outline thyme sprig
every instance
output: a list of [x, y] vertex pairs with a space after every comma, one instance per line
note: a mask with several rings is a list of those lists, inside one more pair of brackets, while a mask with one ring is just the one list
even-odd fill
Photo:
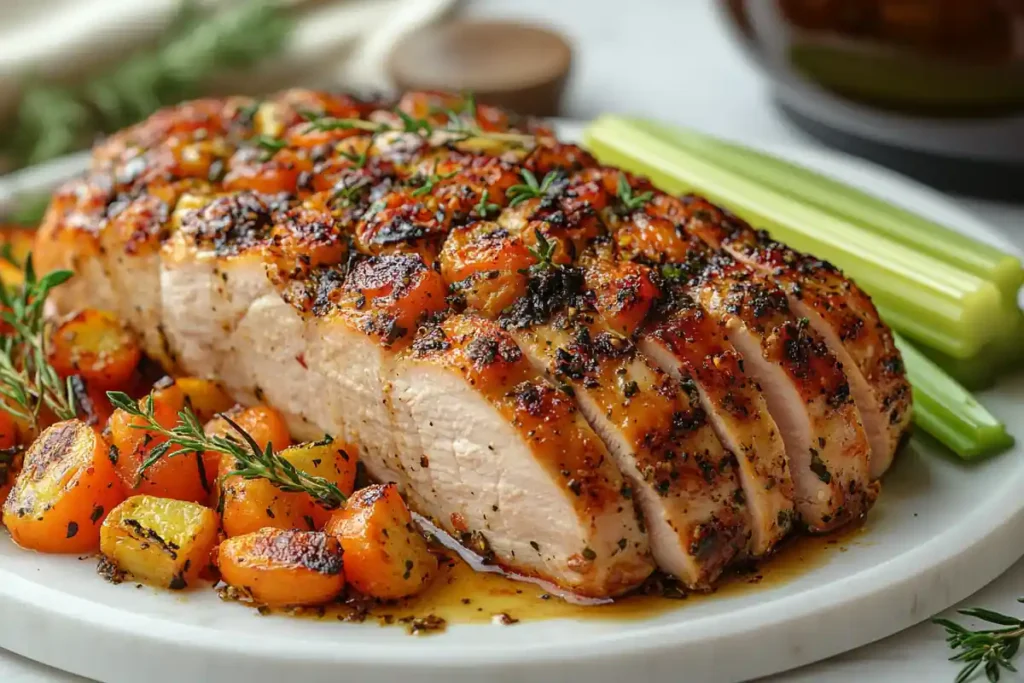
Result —
[[[964, 683], [972, 678], [981, 668], [990, 682], [998, 682], [1003, 670], [1014, 672], [1018, 671], [1010, 661], [1018, 652], [1024, 632], [1024, 620], [982, 608], [958, 609], [959, 614], [994, 624], [1002, 628], [971, 630], [953, 621], [942, 618], [933, 619], [933, 623], [944, 627], [946, 631], [946, 640], [950, 648], [957, 651], [949, 660], [965, 663], [955, 679], [955, 683]], [[1017, 602], [1024, 602], [1024, 598], [1019, 598]]]
[[536, 239], [536, 246], [531, 247], [527, 247], [528, 252], [537, 259], [537, 263], [532, 265], [524, 271], [519, 271], [528, 274], [534, 274], [557, 268], [559, 266], [553, 260], [557, 245], [555, 241], [547, 239], [541, 231], [535, 227], [534, 232]]
[[489, 190], [485, 189], [482, 193], [480, 199], [476, 205], [474, 205], [474, 212], [482, 219], [486, 220], [489, 214], [498, 212], [501, 208], [495, 203], [489, 202]]
[[9, 334], [0, 335], [0, 394], [5, 400], [0, 403], [0, 408], [12, 415], [29, 422], [34, 429], [38, 429], [40, 412], [45, 405], [59, 420], [73, 419], [77, 413], [73, 377], [63, 381], [48, 361], [48, 339], [44, 316], [45, 302], [51, 290], [67, 281], [72, 275], [71, 271], [63, 270], [53, 271], [38, 279], [30, 253], [24, 265], [24, 283], [12, 293], [0, 280], [0, 304], [3, 308], [0, 317], [11, 329]]
[[544, 197], [550, 190], [558, 175], [558, 171], [552, 171], [546, 174], [542, 180], [538, 182], [536, 176], [530, 171], [522, 168], [521, 173], [524, 183], [515, 185], [509, 188], [506, 194], [510, 199], [510, 206], [514, 206], [530, 199]]
[[133, 428], [155, 432], [165, 437], [166, 441], [154, 447], [140, 468], [140, 475], [161, 459], [182, 454], [208, 451], [220, 453], [235, 459], [236, 467], [224, 476], [240, 476], [246, 479], [264, 479], [283, 491], [307, 493], [325, 508], [336, 508], [345, 502], [346, 496], [338, 487], [326, 479], [303, 472], [285, 459], [274, 453], [270, 444], [261, 449], [251, 435], [226, 415], [220, 415], [237, 434], [240, 440], [218, 435], [207, 435], [195, 414], [187, 405], [178, 413], [178, 423], [169, 429], [160, 424], [154, 416], [154, 403], [150, 395], [137, 402], [123, 392], [111, 391], [106, 394], [114, 407], [142, 420], [142, 424], [132, 424]]
[[412, 191], [411, 196], [418, 197], [431, 193], [434, 189], [437, 183], [451, 178], [458, 174], [458, 170], [445, 174], [437, 174], [437, 162], [435, 161], [430, 174], [421, 178], [415, 178], [413, 179], [422, 183], [419, 187]]
[[641, 208], [653, 198], [653, 191], [648, 191], [634, 196], [632, 188], [626, 179], [624, 174], [620, 173], [618, 177], [618, 181], [617, 194], [624, 211], [628, 213]]

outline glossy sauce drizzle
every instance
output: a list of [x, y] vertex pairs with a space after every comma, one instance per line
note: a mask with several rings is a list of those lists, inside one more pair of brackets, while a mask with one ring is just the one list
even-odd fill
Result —
[[444, 552], [439, 574], [420, 595], [393, 603], [364, 605], [359, 608], [334, 606], [316, 615], [326, 619], [379, 621], [383, 624], [411, 624], [414, 619], [439, 618], [448, 624], [461, 624], [526, 621], [560, 618], [583, 619], [638, 619], [651, 617], [669, 610], [682, 609], [697, 602], [735, 596], [783, 584], [831, 561], [851, 546], [857, 544], [866, 531], [864, 525], [855, 525], [834, 533], [821, 536], [797, 536], [785, 542], [773, 556], [723, 577], [713, 593], [690, 593], [675, 597], [637, 593], [621, 597], [610, 603], [594, 605], [574, 604], [546, 591], [543, 587], [511, 579], [501, 574], [477, 572], [452, 552]]

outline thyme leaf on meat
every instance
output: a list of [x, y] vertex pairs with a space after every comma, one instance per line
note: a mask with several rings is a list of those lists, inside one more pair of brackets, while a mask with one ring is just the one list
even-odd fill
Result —
[[0, 280], [0, 320], [9, 329], [0, 336], [0, 386], [1, 408], [13, 416], [28, 421], [35, 430], [39, 427], [39, 413], [45, 406], [60, 420], [72, 419], [77, 414], [73, 378], [61, 379], [48, 360], [48, 338], [44, 316], [45, 302], [51, 290], [67, 281], [73, 274], [67, 270], [53, 271], [39, 278], [35, 272], [31, 253], [24, 264], [24, 283], [12, 291]]
[[271, 446], [261, 449], [251, 435], [225, 414], [220, 415], [238, 435], [234, 436], [206, 435], [202, 425], [190, 407], [186, 405], [178, 414], [178, 423], [168, 430], [155, 419], [152, 396], [136, 401], [123, 392], [111, 391], [106, 393], [112, 405], [141, 420], [141, 424], [132, 424], [133, 428], [158, 433], [168, 440], [153, 448], [149, 456], [140, 466], [140, 475], [161, 459], [187, 453], [210, 451], [227, 455], [235, 459], [235, 468], [224, 476], [240, 476], [246, 479], [264, 479], [283, 491], [308, 493], [326, 508], [336, 508], [345, 502], [346, 497], [338, 487], [326, 479], [305, 473], [273, 451]]
[[342, 150], [338, 152], [342, 157], [349, 161], [353, 164], [353, 168], [358, 169], [364, 168], [368, 160], [367, 151], [365, 150], [357, 154], [357, 153]]
[[263, 160], [269, 160], [279, 151], [287, 146], [287, 142], [282, 139], [267, 135], [256, 135], [251, 141], [263, 150]]
[[416, 198], [430, 193], [434, 190], [436, 184], [440, 182], [451, 178], [457, 175], [458, 171], [453, 171], [447, 174], [437, 174], [437, 163], [435, 160], [431, 173], [422, 179], [416, 178], [423, 183], [410, 194]]
[[482, 219], [486, 220], [489, 214], [496, 213], [501, 209], [497, 204], [489, 202], [489, 190], [485, 189], [481, 195], [480, 199], [476, 205], [474, 205], [474, 212]]
[[535, 246], [526, 248], [530, 253], [539, 261], [523, 271], [519, 271], [527, 274], [534, 274], [559, 267], [553, 260], [557, 245], [556, 241], [548, 240], [538, 228], [534, 228], [534, 233], [537, 241]]
[[[962, 662], [963, 666], [955, 679], [955, 683], [964, 683], [976, 675], [980, 670], [984, 672], [988, 680], [994, 682], [999, 681], [1002, 670], [1013, 672], [1018, 671], [1010, 660], [1017, 654], [1024, 636], [1024, 620], [982, 608], [959, 609], [960, 614], [994, 624], [1000, 628], [971, 630], [960, 624], [944, 618], [934, 618], [933, 622], [946, 630], [946, 643], [956, 652], [949, 661]], [[1017, 602], [1024, 602], [1024, 598], [1019, 598]]]
[[539, 182], [534, 174], [526, 169], [522, 169], [521, 175], [525, 182], [521, 184], [514, 185], [507, 190], [506, 194], [510, 199], [510, 206], [514, 206], [522, 202], [535, 198], [543, 198], [551, 188], [558, 175], [557, 171], [552, 171], [546, 174], [543, 179]]
[[641, 208], [653, 198], [653, 192], [649, 191], [636, 195], [633, 194], [633, 190], [623, 173], [619, 173], [618, 180], [617, 194], [624, 211], [628, 213]]

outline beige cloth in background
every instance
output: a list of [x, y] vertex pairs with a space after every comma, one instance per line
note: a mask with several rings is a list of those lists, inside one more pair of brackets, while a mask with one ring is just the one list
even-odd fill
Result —
[[[179, 0], [0, 0], [0, 120], [15, 110], [26, 75], [38, 75], [71, 83], [87, 77], [89, 73], [157, 40], [177, 11]], [[392, 45], [406, 33], [443, 16], [458, 0], [277, 0], [294, 12], [297, 24], [284, 51], [252, 73], [232, 74], [214, 82], [215, 90], [222, 92], [260, 92], [294, 85], [382, 89], [389, 86], [383, 63]], [[215, 5], [248, 0], [204, 0], [204, 5]]]

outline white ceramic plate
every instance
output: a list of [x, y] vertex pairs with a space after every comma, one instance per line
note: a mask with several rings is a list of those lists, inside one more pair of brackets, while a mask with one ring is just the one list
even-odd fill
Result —
[[[95, 561], [38, 555], [16, 549], [6, 537], [0, 538], [0, 646], [53, 666], [110, 683], [177, 683], [184, 680], [237, 680], [252, 683], [361, 681], [475, 681], [730, 681], [765, 675], [846, 651], [919, 622], [971, 594], [1009, 567], [1024, 551], [1024, 454], [1021, 447], [987, 462], [967, 467], [923, 436], [914, 438], [885, 479], [883, 495], [870, 515], [869, 531], [845, 553], [835, 553], [792, 581], [737, 595], [687, 603], [645, 621], [541, 621], [510, 626], [452, 625], [446, 633], [416, 639], [396, 628], [256, 616], [252, 610], [221, 602], [211, 590], [185, 595], [107, 584], [95, 575]], [[779, 153], [861, 186], [965, 232], [1010, 248], [975, 220], [933, 192], [869, 164], [834, 155], [791, 149]], [[983, 395], [983, 401], [1024, 440], [1024, 379], [1019, 377]], [[81, 158], [42, 168], [0, 185], [0, 208], [13, 189], [41, 190], [84, 165]]]

